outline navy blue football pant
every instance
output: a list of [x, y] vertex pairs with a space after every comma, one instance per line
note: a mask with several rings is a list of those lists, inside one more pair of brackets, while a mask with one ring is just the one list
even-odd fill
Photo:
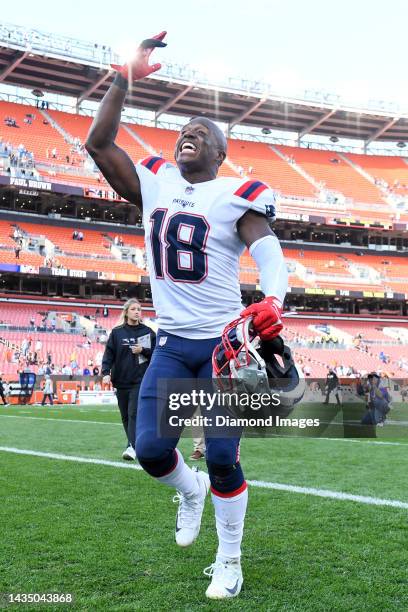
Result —
[[[160, 435], [158, 428], [158, 410], [161, 414], [168, 402], [168, 395], [160, 381], [178, 379], [212, 379], [212, 353], [220, 338], [201, 340], [187, 339], [159, 330], [155, 349], [149, 366], [141, 384], [137, 417], [136, 436], [136, 453], [140, 464], [151, 476], [160, 477], [170, 473], [177, 463], [176, 449], [182, 430], [177, 428], [170, 437]], [[219, 495], [228, 497], [243, 486], [244, 478], [239, 461], [239, 444], [241, 433], [241, 428], [228, 429], [228, 437], [212, 437], [208, 428], [204, 427], [206, 442], [206, 460], [212, 487]], [[193, 415], [197, 407], [193, 405], [183, 409], [182, 417], [187, 418]], [[223, 407], [219, 406], [214, 412], [226, 414]]]

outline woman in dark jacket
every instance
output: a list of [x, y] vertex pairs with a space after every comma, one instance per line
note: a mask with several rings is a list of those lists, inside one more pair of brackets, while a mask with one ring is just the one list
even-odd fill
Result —
[[122, 456], [125, 460], [132, 460], [136, 459], [135, 450], [136, 421], [138, 398], [141, 381], [148, 366], [155, 344], [156, 336], [153, 330], [141, 322], [141, 305], [137, 299], [133, 298], [125, 302], [119, 325], [112, 330], [107, 342], [102, 362], [103, 384], [111, 383], [116, 390], [117, 399], [123, 425], [128, 441], [128, 445]]

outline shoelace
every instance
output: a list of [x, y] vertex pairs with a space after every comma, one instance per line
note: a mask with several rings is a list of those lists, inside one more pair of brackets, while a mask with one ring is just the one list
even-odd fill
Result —
[[199, 503], [194, 497], [190, 499], [178, 492], [173, 498], [173, 503], [179, 503], [179, 509], [178, 514], [182, 524], [184, 520], [188, 520], [193, 517], [197, 511], [199, 507]]
[[226, 568], [225, 564], [219, 561], [216, 561], [209, 566], [203, 570], [204, 575], [211, 577], [216, 573], [218, 573], [218, 569], [222, 574], [224, 572]]

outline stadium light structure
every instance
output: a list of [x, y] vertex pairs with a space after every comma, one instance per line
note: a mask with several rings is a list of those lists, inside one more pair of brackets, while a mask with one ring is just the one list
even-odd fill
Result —
[[268, 96], [264, 96], [253, 104], [239, 115], [234, 118], [229, 122], [228, 127], [228, 133], [230, 133], [231, 129], [236, 125], [240, 123], [249, 116], [263, 104], [268, 100]]
[[13, 72], [15, 68], [19, 66], [30, 53], [30, 49], [28, 49], [22, 53], [18, 52], [18, 51], [14, 54], [13, 54], [11, 62], [0, 72], [0, 82], [2, 81]]
[[332, 115], [336, 113], [338, 109], [337, 108], [333, 108], [327, 112], [321, 117], [307, 126], [299, 133], [298, 138], [298, 143], [299, 145], [301, 140], [305, 135], [309, 134], [315, 129], [330, 118]]
[[366, 152], [367, 148], [371, 142], [375, 141], [376, 140], [384, 133], [390, 129], [393, 125], [399, 121], [400, 117], [396, 116], [381, 127], [372, 134], [364, 143], [364, 151]]
[[191, 84], [181, 91], [176, 95], [172, 97], [156, 111], [155, 116], [155, 120], [156, 122], [159, 117], [161, 115], [167, 111], [188, 93], [190, 92], [194, 85], [191, 82]]
[[95, 91], [113, 74], [113, 70], [108, 70], [93, 83], [87, 88], [83, 91], [77, 99], [76, 108], [77, 112], [78, 112], [80, 104], [86, 99], [91, 96], [91, 94]]
[[[361, 149], [365, 140], [367, 146], [374, 140], [392, 141], [394, 149], [398, 153], [396, 142], [408, 141], [407, 112], [400, 109], [399, 104], [388, 104], [383, 101], [371, 101], [363, 106], [347, 105], [343, 96], [316, 90], [304, 90], [290, 96], [276, 92], [276, 85], [259, 80], [230, 77], [226, 75], [225, 67], [217, 59], [201, 67], [203, 72], [186, 64], [182, 65], [163, 61], [162, 69], [145, 82], [139, 83], [136, 90], [137, 95], [128, 100], [130, 108], [151, 112], [153, 121], [167, 111], [184, 116], [200, 114], [207, 110], [209, 96], [214, 99], [214, 111], [226, 125], [230, 122], [230, 129], [241, 121], [260, 131], [265, 124], [273, 129], [297, 134], [290, 138], [294, 144], [308, 134], [318, 140], [322, 134], [327, 138], [333, 133], [332, 121], [337, 121], [340, 139], [352, 139], [361, 142], [357, 148]], [[53, 95], [65, 95], [66, 87], [71, 87], [72, 97], [77, 100], [77, 108], [86, 97], [95, 103], [104, 94], [110, 81], [108, 77], [111, 63], [120, 63], [118, 54], [107, 46], [2, 23], [0, 30], [0, 50], [4, 53], [2, 71], [3, 85], [14, 87], [14, 82], [20, 71], [25, 73], [24, 80], [27, 87], [39, 87]], [[67, 60], [84, 68], [82, 84], [75, 79], [71, 67], [66, 71]], [[33, 62], [22, 59], [26, 53], [29, 59], [34, 53], [38, 61]], [[279, 119], [276, 123], [265, 118], [276, 113]], [[389, 130], [398, 114], [400, 118], [393, 129]], [[264, 98], [266, 100], [260, 112], [256, 112]], [[189, 94], [191, 85], [197, 96]], [[152, 89], [158, 96], [151, 97]], [[44, 72], [43, 61], [47, 67]], [[48, 76], [44, 82], [44, 73]]]

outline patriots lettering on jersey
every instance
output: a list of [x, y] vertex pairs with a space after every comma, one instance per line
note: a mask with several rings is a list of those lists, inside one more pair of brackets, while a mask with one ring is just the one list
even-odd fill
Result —
[[180, 205], [184, 208], [187, 207], [192, 208], [196, 205], [193, 202], [185, 200], [178, 198], [174, 198], [173, 200], [173, 204]]
[[249, 180], [242, 185], [235, 191], [234, 195], [241, 197], [251, 202], [252, 202], [264, 191], [269, 188], [265, 184], [260, 181], [254, 180]]
[[166, 163], [166, 162], [167, 161], [160, 157], [150, 156], [142, 161], [141, 164], [150, 170], [152, 173], [157, 174], [158, 171], [162, 165]]

